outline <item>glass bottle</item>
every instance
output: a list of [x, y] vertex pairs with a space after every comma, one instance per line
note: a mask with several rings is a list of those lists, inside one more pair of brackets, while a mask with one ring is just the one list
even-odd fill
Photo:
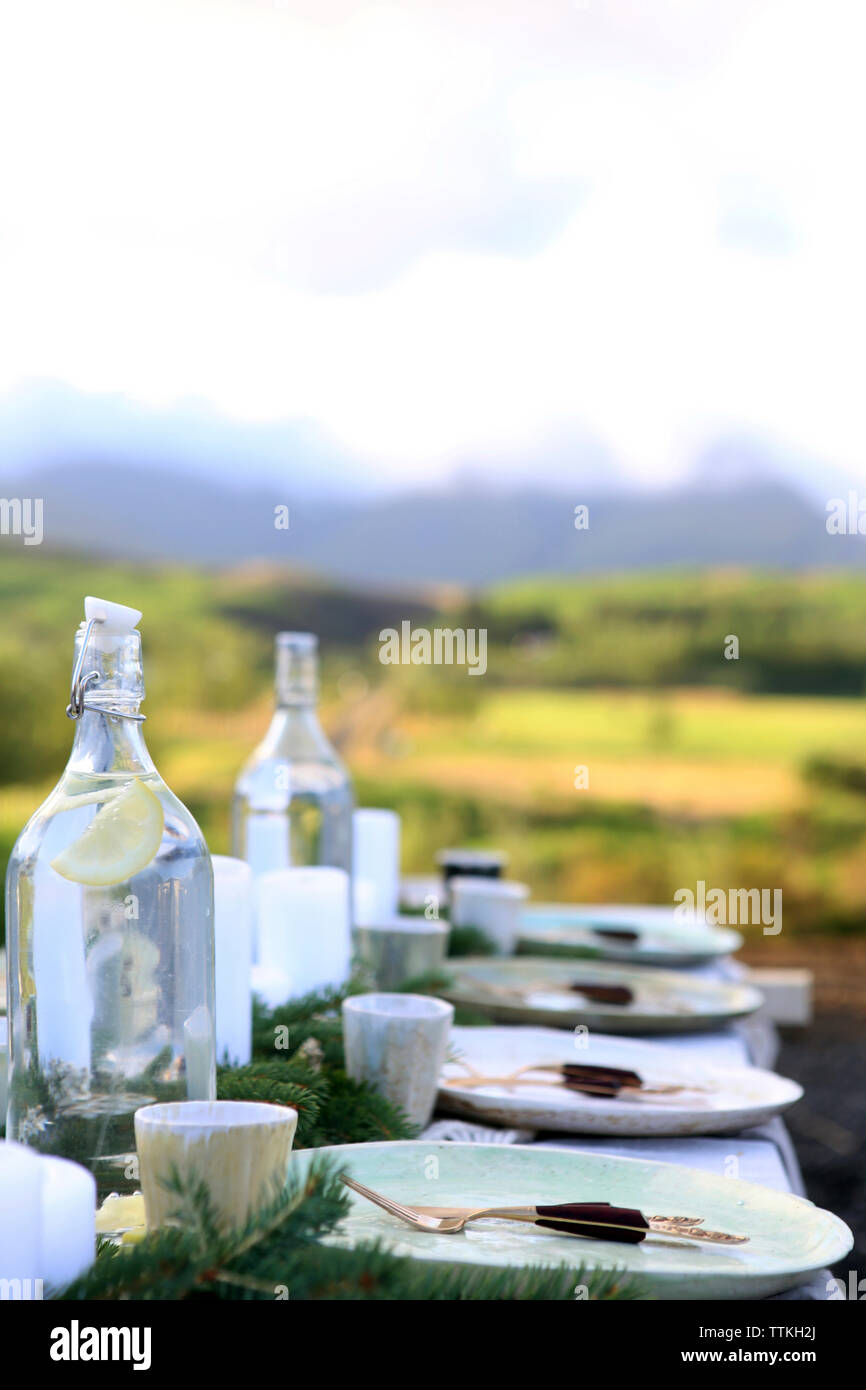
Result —
[[211, 1099], [215, 1097], [213, 878], [208, 850], [195, 820], [162, 780], [145, 746], [138, 707], [144, 695], [137, 611], [87, 598], [87, 621], [78, 629], [70, 717], [77, 720], [72, 751], [61, 780], [18, 837], [7, 871], [7, 955], [10, 1063], [7, 1137], [83, 1163], [94, 1173], [100, 1195], [137, 1189], [133, 1119], [135, 1109], [156, 1100]]
[[317, 714], [317, 639], [313, 634], [285, 632], [276, 636], [276, 710], [267, 733], [242, 770], [236, 785], [233, 812], [233, 854], [249, 862], [255, 874], [279, 868], [321, 866], [338, 867], [350, 873], [353, 799], [350, 778], [320, 726]]

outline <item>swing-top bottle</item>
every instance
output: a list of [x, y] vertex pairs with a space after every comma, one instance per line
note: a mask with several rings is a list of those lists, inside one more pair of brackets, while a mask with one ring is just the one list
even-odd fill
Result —
[[99, 1193], [133, 1191], [137, 1186], [133, 1118], [136, 1108], [158, 1100], [215, 1098], [213, 947], [213, 877], [208, 849], [193, 817], [162, 781], [145, 746], [139, 707], [144, 695], [138, 611], [89, 597], [76, 639], [69, 714], [76, 724], [70, 759], [60, 781], [23, 830], [13, 850], [7, 873], [7, 956], [10, 1062], [7, 1137], [83, 1163], [95, 1173]]

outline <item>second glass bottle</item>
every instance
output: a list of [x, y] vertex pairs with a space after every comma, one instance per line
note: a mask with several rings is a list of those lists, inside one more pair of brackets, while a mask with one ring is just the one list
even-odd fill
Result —
[[233, 855], [249, 862], [255, 874], [288, 867], [331, 866], [351, 872], [351, 854], [353, 797], [349, 776], [320, 725], [317, 712], [318, 686], [317, 637], [308, 633], [284, 632], [276, 636], [276, 708], [267, 734], [242, 769], [235, 788], [233, 812]]

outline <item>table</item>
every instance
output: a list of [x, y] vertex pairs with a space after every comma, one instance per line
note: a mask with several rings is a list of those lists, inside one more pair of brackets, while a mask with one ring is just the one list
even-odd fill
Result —
[[[793, 1144], [781, 1117], [735, 1134], [716, 1137], [630, 1138], [567, 1135], [514, 1130], [497, 1130], [471, 1122], [443, 1119], [431, 1125], [422, 1137], [484, 1141], [530, 1142], [549, 1147], [641, 1158], [705, 1170], [742, 1179], [808, 1199]], [[723, 1065], [773, 1068], [780, 1047], [775, 1026], [767, 1020], [756, 1016], [715, 1032], [652, 1037], [653, 1044]], [[781, 1300], [838, 1301], [845, 1298], [829, 1270], [821, 1270], [802, 1287], [774, 1297]], [[708, 978], [735, 979], [745, 972], [735, 960], [729, 959], [688, 972]]]
[[[533, 1142], [548, 1146], [639, 1157], [733, 1175], [749, 1181], [806, 1198], [802, 1176], [790, 1136], [781, 1118], [736, 1134], [717, 1137], [649, 1138], [582, 1137], [499, 1129], [450, 1118], [433, 1122], [422, 1137], [470, 1141]], [[759, 1017], [744, 1020], [716, 1032], [653, 1038], [653, 1043], [725, 1065], [750, 1065], [773, 1069], [779, 1049], [776, 1028], [766, 1020]], [[845, 1298], [829, 1271], [823, 1269], [801, 1288], [776, 1296], [783, 1300], [836, 1301]], [[728, 959], [689, 971], [706, 978], [737, 979], [745, 973], [737, 961]], [[3, 1035], [5, 1019], [0, 1019], [0, 1090], [5, 1079], [5, 1052]]]

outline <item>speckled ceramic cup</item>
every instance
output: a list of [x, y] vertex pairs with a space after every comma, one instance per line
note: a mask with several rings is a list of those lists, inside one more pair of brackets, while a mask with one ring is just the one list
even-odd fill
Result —
[[354, 1080], [367, 1082], [403, 1111], [413, 1124], [423, 1129], [431, 1117], [454, 1016], [453, 1005], [424, 995], [393, 993], [374, 993], [346, 998], [342, 1006], [347, 1073]]
[[227, 1229], [241, 1227], [262, 1208], [275, 1199], [285, 1182], [298, 1115], [293, 1108], [254, 1102], [216, 1101], [196, 1101], [158, 1104], [139, 1109], [134, 1116], [141, 1185], [145, 1203], [148, 1230], [169, 1224], [180, 1198], [163, 1185], [175, 1168], [184, 1181], [197, 1176], [207, 1185], [218, 1220]]
[[396, 915], [383, 923], [356, 926], [352, 935], [359, 964], [369, 972], [369, 983], [384, 991], [392, 990], [405, 982], [439, 970], [444, 962], [448, 938], [448, 928], [437, 921], [428, 921], [423, 918]]

